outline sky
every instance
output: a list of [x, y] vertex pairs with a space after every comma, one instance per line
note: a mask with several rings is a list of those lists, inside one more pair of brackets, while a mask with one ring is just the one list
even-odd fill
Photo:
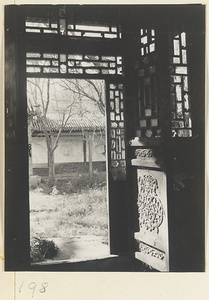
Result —
[[[88, 118], [101, 118], [103, 115], [99, 109], [97, 103], [91, 99], [99, 99], [98, 94], [93, 86], [84, 80], [80, 79], [65, 79], [31, 78], [27, 78], [27, 101], [29, 107], [39, 111], [43, 112], [43, 107], [46, 108], [47, 102], [47, 91], [49, 88], [49, 105], [47, 109], [47, 118], [52, 119], [62, 119], [63, 115], [67, 117], [70, 113], [71, 118], [85, 117]], [[103, 80], [92, 80], [92, 82], [101, 94], [101, 98], [104, 104], [105, 102], [105, 84]], [[75, 87], [76, 83], [80, 88], [80, 93]], [[78, 92], [72, 92], [73, 88]]]

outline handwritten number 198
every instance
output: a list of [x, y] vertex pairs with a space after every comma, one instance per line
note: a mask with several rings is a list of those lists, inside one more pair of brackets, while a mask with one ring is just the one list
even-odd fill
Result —
[[[34, 282], [30, 282], [27, 287], [28, 289], [32, 290], [32, 297], [34, 297], [35, 292], [37, 288], [37, 284]], [[48, 288], [48, 284], [47, 282], [43, 282], [41, 285], [41, 289], [40, 287], [38, 291], [41, 293], [45, 293], [46, 291], [47, 286]], [[23, 281], [20, 286], [19, 292], [20, 294], [23, 290], [24, 281]]]
[[48, 288], [48, 283], [46, 282], [44, 282], [41, 284], [42, 288], [40, 289], [39, 290], [40, 293], [45, 293], [46, 291], [47, 286]]
[[32, 290], [32, 297], [34, 297], [35, 290], [37, 286], [38, 285], [34, 282], [31, 282], [28, 286], [28, 288]]

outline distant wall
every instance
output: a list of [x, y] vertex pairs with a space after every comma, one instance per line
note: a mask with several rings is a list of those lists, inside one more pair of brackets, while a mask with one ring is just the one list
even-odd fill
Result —
[[[80, 173], [81, 174], [90, 172], [89, 171], [89, 165], [87, 162], [85, 167], [83, 162], [72, 162], [70, 163], [65, 163], [55, 164], [55, 174], [58, 175], [63, 175], [63, 176], [67, 174], [68, 177], [70, 173], [71, 175]], [[103, 162], [93, 162], [92, 164], [93, 172], [105, 172], [106, 170], [106, 161], [101, 161]], [[33, 175], [46, 176], [48, 176], [49, 172], [49, 171], [48, 167], [36, 167], [38, 168], [33, 168]]]
[[32, 137], [31, 140], [32, 151], [31, 149], [32, 157], [32, 165], [35, 166], [39, 164], [47, 164], [48, 162], [47, 153], [47, 149], [46, 142], [44, 137]]
[[[82, 162], [84, 161], [83, 142], [83, 136], [74, 134], [72, 135], [62, 135], [59, 140], [59, 145], [55, 151], [55, 163], [67, 163]], [[31, 141], [32, 147], [32, 162], [33, 168], [46, 167], [48, 162], [47, 155], [47, 149], [46, 144], [45, 137], [32, 137]], [[92, 162], [106, 161], [105, 150], [105, 145], [106, 143], [104, 134], [99, 133], [92, 136]], [[86, 160], [88, 163], [89, 159], [88, 142], [86, 142]]]

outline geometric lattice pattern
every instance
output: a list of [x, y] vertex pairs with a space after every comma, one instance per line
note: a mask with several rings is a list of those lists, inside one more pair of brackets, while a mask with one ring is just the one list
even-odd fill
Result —
[[141, 29], [140, 32], [141, 50], [141, 56], [142, 56], [146, 55], [155, 51], [155, 30], [151, 29]]
[[67, 74], [89, 74], [112, 75], [122, 75], [122, 56], [110, 56], [88, 55], [67, 54], [47, 53], [34, 52], [32, 53], [26, 53], [26, 69], [27, 73], [46, 73]]
[[98, 38], [113, 39], [120, 38], [121, 36], [116, 26], [102, 26], [86, 25], [66, 24], [66, 20], [64, 19], [60, 19], [60, 22], [56, 21], [52, 23], [50, 22], [48, 18], [27, 18], [25, 23], [25, 27], [26, 33], [47, 34], [54, 34], [67, 35], [72, 37], [89, 38]]
[[[50, 15], [39, 17], [26, 17], [25, 22], [25, 32], [28, 34], [38, 34], [59, 35], [66, 36], [74, 38], [78, 37], [81, 38], [89, 38], [110, 39], [114, 39], [121, 38], [120, 28], [117, 24], [117, 18], [114, 14], [110, 16], [105, 16], [105, 19], [101, 20], [98, 16], [96, 9], [93, 14], [93, 20], [91, 15], [87, 12], [82, 16], [84, 20], [81, 22], [80, 18], [72, 8], [66, 9], [65, 5], [62, 8], [54, 8], [54, 13]], [[100, 16], [101, 18], [101, 11]]]
[[172, 137], [192, 137], [192, 124], [190, 96], [189, 85], [189, 78], [187, 62], [187, 49], [186, 32], [181, 32], [183, 33], [176, 34], [171, 37], [170, 42], [172, 43], [170, 46], [171, 53], [170, 62], [171, 60], [170, 77], [171, 81], [170, 88], [172, 119], [171, 123], [172, 129]]
[[143, 69], [139, 70], [139, 88], [138, 92], [139, 100], [139, 121], [137, 133], [137, 137], [155, 137], [160, 136], [161, 131], [160, 126], [160, 122], [158, 114], [157, 89], [156, 65], [146, 65]]
[[125, 168], [125, 150], [124, 127], [124, 111], [123, 88], [123, 84], [109, 84], [109, 96], [110, 114], [109, 119], [110, 117], [110, 137], [111, 159], [111, 166], [114, 168], [121, 167]]
[[71, 36], [87, 37], [104, 38], [109, 38], [111, 39], [120, 38], [121, 36], [118, 31], [116, 26], [110, 26], [112, 27], [105, 26], [101, 26], [83, 25], [79, 25], [69, 24], [67, 28], [67, 34]]
[[156, 66], [156, 59], [154, 58], [155, 52], [155, 30], [151, 29], [147, 30], [141, 29], [140, 33], [141, 49], [140, 53], [141, 57], [140, 69], [138, 73], [139, 82], [138, 91], [138, 95], [139, 99], [138, 103], [139, 107], [139, 117], [137, 135], [139, 137], [156, 137], [160, 136], [161, 131], [160, 127], [160, 123], [158, 115], [157, 87]]

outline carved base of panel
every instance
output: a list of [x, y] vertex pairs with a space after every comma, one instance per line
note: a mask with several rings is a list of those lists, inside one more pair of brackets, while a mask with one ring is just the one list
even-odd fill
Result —
[[169, 267], [167, 261], [166, 253], [149, 245], [139, 242], [139, 251], [137, 252], [135, 252], [135, 258], [142, 261], [147, 264], [151, 266], [155, 269], [161, 271], [165, 271], [163, 272], [169, 271]]
[[137, 252], [135, 252], [135, 258], [145, 263], [155, 269], [160, 271], [165, 272], [169, 271], [169, 266], [167, 254], [163, 251], [159, 249], [155, 248], [150, 245], [144, 243], [140, 241], [137, 241], [139, 245], [139, 251]]
[[153, 266], [151, 267], [162, 272], [167, 272], [169, 271], [169, 267], [167, 266], [163, 260], [159, 260], [159, 259], [153, 256], [151, 256], [142, 252], [135, 252], [135, 258], [147, 264], [148, 265]]

